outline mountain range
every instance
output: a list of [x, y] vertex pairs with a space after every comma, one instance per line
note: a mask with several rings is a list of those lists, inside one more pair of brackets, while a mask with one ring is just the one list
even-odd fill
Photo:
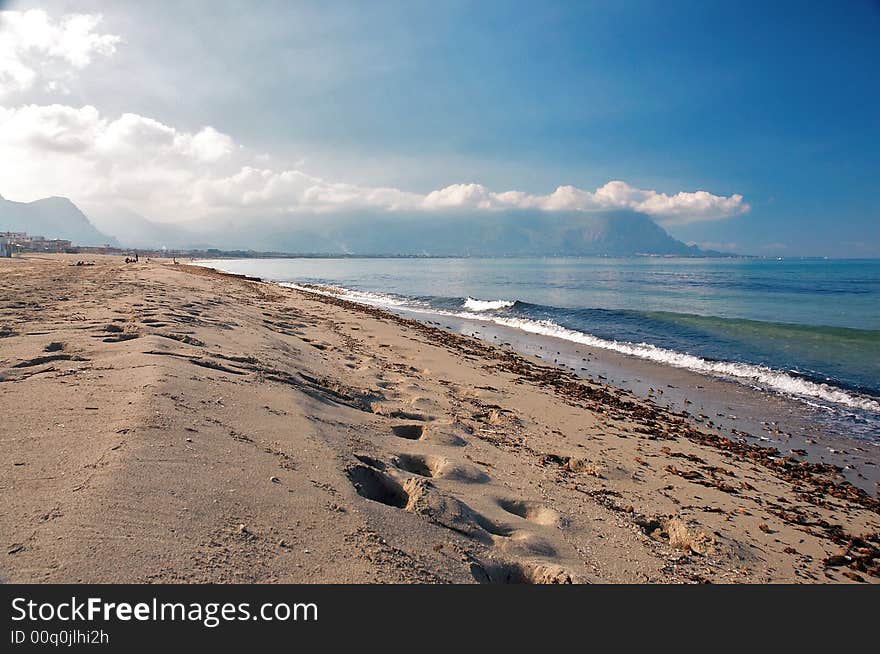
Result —
[[66, 238], [79, 245], [121, 245], [126, 247], [184, 249], [205, 249], [209, 248], [314, 254], [470, 256], [537, 255], [601, 255], [622, 256], [640, 254], [690, 256], [715, 256], [721, 253], [702, 250], [677, 240], [647, 216], [633, 212], [547, 212], [526, 210], [471, 213], [456, 211], [437, 213], [369, 212], [273, 216], [247, 215], [208, 218], [185, 223], [156, 223], [128, 210], [96, 211], [92, 221], [68, 198], [53, 197], [26, 203], [0, 199], [0, 231], [23, 231], [52, 238]]
[[93, 245], [118, 244], [115, 240], [99, 231], [82, 211], [69, 198], [57, 197], [50, 197], [26, 203], [11, 201], [0, 196], [0, 232], [7, 231], [26, 232], [30, 235], [51, 238], [68, 239], [79, 245]]

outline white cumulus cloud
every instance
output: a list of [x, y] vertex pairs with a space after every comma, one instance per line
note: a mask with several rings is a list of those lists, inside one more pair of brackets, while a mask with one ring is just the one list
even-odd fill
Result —
[[215, 175], [234, 158], [236, 147], [231, 137], [208, 126], [196, 132], [182, 131], [150, 118], [130, 113], [112, 119], [104, 117], [94, 106], [74, 107], [57, 104], [53, 105], [26, 105], [14, 108], [0, 107], [0, 148], [5, 153], [0, 159], [1, 194], [29, 199], [51, 195], [66, 195], [77, 201], [123, 205], [150, 215], [185, 217], [202, 209], [193, 203], [195, 185], [206, 176]]
[[92, 14], [71, 14], [55, 20], [42, 10], [34, 9], [26, 11], [0, 11], [0, 94], [29, 90], [40, 82], [47, 91], [64, 91], [67, 84], [76, 72], [85, 68], [98, 56], [112, 56], [121, 38], [115, 35], [99, 33], [96, 29], [101, 21], [101, 16]]
[[258, 165], [260, 158], [247, 152], [230, 137], [209, 126], [194, 132], [183, 131], [151, 118], [129, 113], [113, 118], [105, 117], [93, 106], [74, 107], [56, 104], [0, 108], [0, 144], [7, 155], [0, 160], [1, 192], [8, 196], [30, 199], [52, 194], [65, 195], [88, 204], [111, 203], [160, 219], [187, 218], [246, 209], [274, 213], [324, 213], [367, 209], [392, 212], [485, 211], [526, 209], [545, 211], [587, 211], [629, 210], [645, 214], [666, 225], [730, 217], [750, 209], [740, 195], [721, 196], [702, 191], [668, 194], [635, 188], [622, 181], [612, 181], [593, 191], [563, 185], [543, 196], [515, 190], [495, 192], [479, 184], [455, 184], [423, 194], [387, 187], [362, 186], [318, 177], [296, 169], [278, 170]]
[[536, 209], [546, 211], [579, 211], [630, 210], [649, 215], [664, 224], [676, 224], [724, 218], [749, 211], [749, 205], [744, 203], [742, 195], [720, 196], [711, 194], [705, 191], [681, 192], [672, 195], [635, 188], [622, 181], [611, 181], [594, 191], [583, 190], [570, 185], [560, 186], [548, 195], [535, 195], [517, 191], [495, 193], [478, 184], [455, 184], [428, 194], [421, 203], [424, 208], [495, 209]]

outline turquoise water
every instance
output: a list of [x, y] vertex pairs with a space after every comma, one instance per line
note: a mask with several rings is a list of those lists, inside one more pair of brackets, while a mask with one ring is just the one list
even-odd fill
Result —
[[255, 259], [206, 262], [215, 267], [275, 281], [336, 286], [356, 300], [391, 308], [493, 322], [539, 337], [552, 336], [737, 381], [833, 409], [856, 413], [873, 424], [880, 416], [880, 260], [799, 260], [616, 258], [346, 259]]

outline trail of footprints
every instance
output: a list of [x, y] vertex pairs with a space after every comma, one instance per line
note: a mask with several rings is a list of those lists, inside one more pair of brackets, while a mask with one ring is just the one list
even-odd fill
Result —
[[[375, 390], [368, 398], [341, 384], [333, 388], [331, 399], [389, 419], [388, 433], [373, 442], [389, 445], [380, 456], [359, 452], [354, 454], [355, 461], [344, 470], [357, 494], [368, 501], [415, 514], [469, 539], [473, 545], [469, 565], [472, 578], [481, 583], [574, 583], [580, 580], [557, 561], [575, 559], [561, 535], [563, 521], [558, 513], [540, 503], [507, 496], [507, 490], [480, 468], [462, 460], [461, 451], [468, 441], [452, 427], [452, 420], [438, 420], [434, 415], [445, 410], [436, 400], [428, 398], [417, 382], [418, 370], [409, 365], [384, 361], [383, 371], [368, 382]], [[352, 368], [360, 370], [373, 368], [363, 360], [376, 364], [376, 356], [354, 357], [356, 342], [349, 336], [350, 343], [346, 343]], [[313, 385], [326, 393], [329, 379]]]
[[[415, 384], [400, 388], [413, 399], [405, 406], [377, 397], [362, 397], [345, 386], [302, 374], [292, 375], [269, 369], [250, 358], [224, 356], [213, 352], [204, 354], [151, 350], [147, 354], [183, 357], [197, 365], [237, 375], [260, 372], [275, 381], [291, 384], [302, 391], [319, 394], [322, 398], [379, 415], [394, 422], [389, 428], [387, 442], [394, 445], [385, 460], [365, 454], [355, 454], [356, 460], [345, 471], [357, 494], [370, 501], [418, 515], [473, 541], [475, 554], [470, 555], [469, 570], [475, 580], [482, 583], [573, 583], [577, 578], [555, 562], [561, 541], [558, 531], [563, 525], [558, 513], [540, 503], [504, 496], [504, 491], [493, 492], [495, 483], [485, 471], [460, 459], [458, 454], [468, 441], [430, 414], [438, 408], [435, 401], [418, 396]], [[200, 349], [206, 345], [187, 333], [162, 331], [165, 327], [190, 328], [208, 324], [228, 329], [230, 325], [205, 318], [210, 303], [181, 305], [177, 311], [158, 312], [158, 298], [149, 296], [141, 303], [116, 312], [125, 316], [106, 324], [90, 324], [93, 338], [112, 344], [150, 335], [171, 339]], [[301, 331], [311, 324], [305, 316], [286, 315], [284, 320], [264, 320], [264, 326], [314, 345]], [[19, 364], [19, 366], [34, 365], [53, 359], [70, 359], [68, 354], [62, 352]], [[393, 394], [400, 382], [379, 380], [377, 387]], [[466, 492], [467, 486], [481, 485], [480, 492]], [[467, 495], [470, 505], [459, 497]]]
[[[558, 513], [538, 502], [508, 497], [491, 491], [493, 480], [486, 472], [459, 459], [456, 452], [467, 442], [427, 415], [423, 421], [390, 426], [390, 437], [401, 444], [410, 443], [410, 447], [395, 447], [387, 461], [365, 454], [356, 454], [357, 463], [348, 467], [347, 475], [358, 495], [368, 500], [417, 514], [472, 540], [483, 554], [470, 560], [470, 573], [476, 581], [483, 583], [574, 583], [574, 576], [553, 561], [558, 553], [559, 529], [564, 525]], [[486, 486], [478, 493], [469, 493], [471, 503], [480, 504], [478, 510], [462, 501], [455, 491], [463, 484], [478, 484]], [[423, 444], [433, 453], [413, 452], [415, 444]]]

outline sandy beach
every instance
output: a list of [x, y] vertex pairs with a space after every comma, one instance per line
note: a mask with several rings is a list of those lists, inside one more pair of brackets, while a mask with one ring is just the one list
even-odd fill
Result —
[[124, 265], [118, 257], [94, 258], [95, 265], [75, 266], [79, 255], [25, 256], [0, 261], [0, 582], [615, 583], [880, 583], [880, 500], [843, 479], [838, 468], [727, 437], [614, 386], [583, 379], [541, 360], [373, 308], [161, 259]]

